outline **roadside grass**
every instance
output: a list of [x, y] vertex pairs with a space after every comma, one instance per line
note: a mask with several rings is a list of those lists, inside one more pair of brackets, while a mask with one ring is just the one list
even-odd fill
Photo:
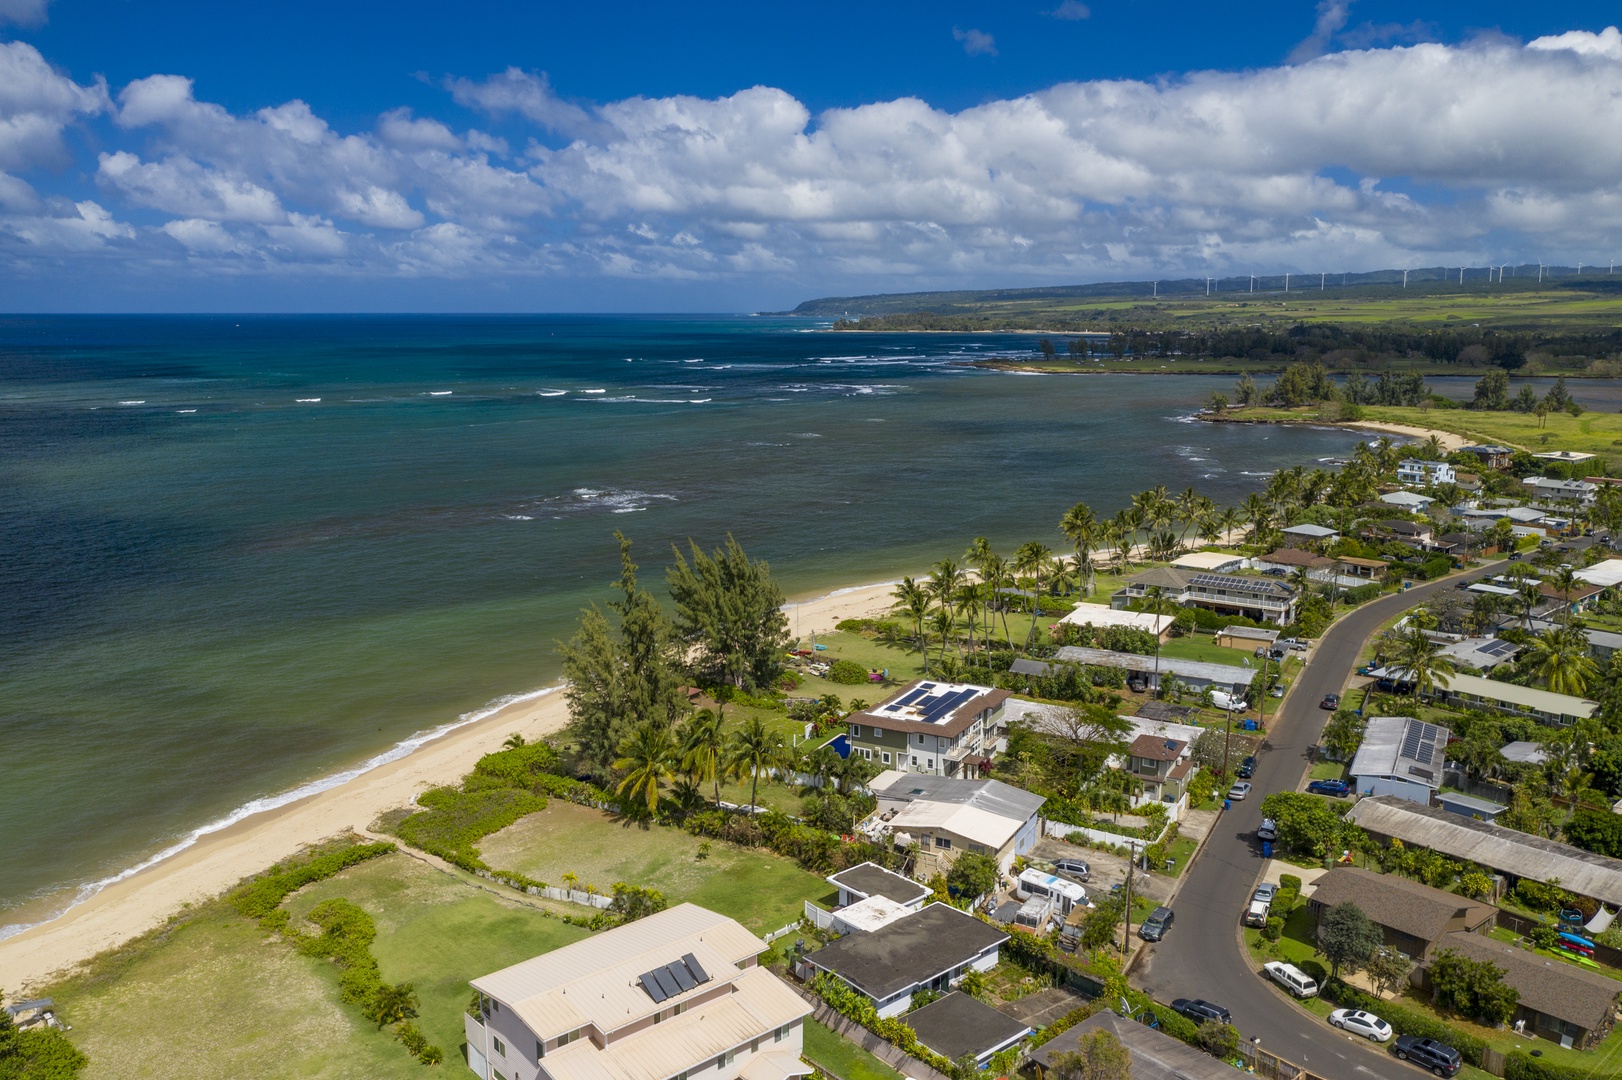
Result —
[[690, 901], [736, 919], [757, 933], [776, 929], [802, 918], [804, 899], [833, 904], [836, 891], [823, 879], [768, 851], [744, 849], [721, 841], [710, 841], [708, 858], [699, 859], [700, 840], [680, 830], [654, 825], [620, 824], [602, 811], [554, 800], [544, 809], [485, 839], [480, 848], [490, 865], [509, 868], [552, 884], [562, 885], [565, 872], [577, 875], [580, 889], [589, 884], [607, 894], [618, 881], [660, 890], [671, 903]]
[[804, 1056], [840, 1080], [902, 1080], [901, 1074], [874, 1056], [815, 1020], [808, 1018], [804, 1026]]
[[1244, 659], [1252, 658], [1252, 651], [1216, 645], [1210, 637], [1199, 635], [1174, 638], [1161, 645], [1161, 656], [1223, 664], [1238, 667]]
[[[464, 1039], [462, 1018], [470, 996], [469, 980], [587, 937], [588, 933], [519, 903], [506, 900], [398, 853], [359, 865], [298, 892], [286, 905], [296, 923], [318, 902], [340, 896], [362, 907], [374, 919], [378, 934], [372, 949], [386, 982], [411, 981], [420, 1001], [419, 1025], [432, 1043], [445, 1050], [447, 1061], [455, 1062]], [[396, 1045], [395, 1052], [410, 1060], [404, 1050]]]
[[1175, 861], [1172, 871], [1157, 871], [1175, 878], [1181, 875], [1187, 867], [1197, 846], [1196, 841], [1191, 838], [1179, 836], [1171, 845], [1167, 852], [1167, 857]]
[[1348, 766], [1344, 763], [1328, 761], [1320, 761], [1313, 764], [1308, 775], [1308, 781], [1321, 780], [1344, 780]]
[[[1320, 959], [1313, 941], [1315, 921], [1305, 902], [1300, 902], [1286, 917], [1281, 938], [1276, 942], [1268, 942], [1263, 938], [1261, 930], [1247, 927], [1243, 931], [1246, 947], [1257, 970], [1270, 960], [1281, 960], [1301, 968], [1308, 963], [1315, 963], [1327, 970], [1329, 966]], [[1321, 1018], [1327, 1017], [1333, 1006], [1327, 1001], [1315, 997], [1307, 999], [1295, 999], [1298, 1005]]]

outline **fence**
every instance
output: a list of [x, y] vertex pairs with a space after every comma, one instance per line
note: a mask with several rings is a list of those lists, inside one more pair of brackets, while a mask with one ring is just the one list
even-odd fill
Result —
[[1135, 851], [1139, 851], [1149, 843], [1141, 838], [1135, 838], [1091, 827], [1075, 825], [1044, 819], [1044, 834], [1066, 840], [1079, 836], [1094, 842], [1114, 846], [1131, 846]]
[[1310, 1072], [1280, 1056], [1264, 1050], [1257, 1043], [1241, 1043], [1240, 1057], [1251, 1071], [1267, 1080], [1325, 1080], [1321, 1076]]
[[803, 903], [805, 920], [817, 928], [825, 930], [831, 927], [833, 919], [832, 912], [823, 909], [807, 899]]
[[927, 1064], [915, 1058], [858, 1024], [842, 1016], [819, 998], [796, 986], [794, 990], [812, 1005], [814, 1019], [845, 1039], [855, 1044], [912, 1080], [950, 1080], [946, 1076]]

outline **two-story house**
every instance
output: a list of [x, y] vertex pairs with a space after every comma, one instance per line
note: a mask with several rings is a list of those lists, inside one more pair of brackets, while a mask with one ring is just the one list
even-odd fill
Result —
[[1397, 470], [1398, 483], [1421, 486], [1448, 484], [1456, 481], [1455, 471], [1452, 465], [1443, 461], [1428, 461], [1416, 459], [1405, 459], [1399, 463]]
[[1151, 598], [1157, 589], [1161, 598], [1179, 606], [1203, 607], [1221, 614], [1234, 615], [1285, 625], [1294, 621], [1297, 601], [1295, 589], [1273, 578], [1182, 571], [1174, 568], [1155, 568], [1136, 575], [1111, 597], [1112, 607], [1126, 608], [1135, 602]]
[[1189, 746], [1186, 741], [1150, 734], [1142, 734], [1130, 745], [1120, 768], [1144, 786], [1140, 801], [1175, 802], [1181, 797], [1194, 768]]
[[1008, 691], [967, 684], [924, 680], [913, 682], [880, 704], [847, 717], [850, 752], [889, 769], [951, 777], [979, 776], [980, 763], [991, 758], [1002, 732], [1004, 703], [1011, 696]]
[[811, 1072], [800, 1059], [808, 1004], [757, 961], [768, 945], [734, 920], [692, 904], [682, 904], [473, 980], [479, 1007], [464, 1019], [469, 1067], [484, 1080], [783, 1080]]

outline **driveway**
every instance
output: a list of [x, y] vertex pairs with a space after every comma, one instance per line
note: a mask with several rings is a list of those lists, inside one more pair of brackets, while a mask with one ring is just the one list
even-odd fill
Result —
[[1243, 907], [1266, 865], [1252, 836], [1261, 821], [1260, 802], [1268, 792], [1297, 790], [1309, 764], [1306, 751], [1316, 743], [1329, 714], [1317, 708], [1324, 693], [1341, 691], [1354, 668], [1364, 641], [1385, 621], [1459, 582], [1497, 572], [1498, 563], [1481, 569], [1391, 595], [1361, 606], [1329, 630], [1314, 650], [1266, 741], [1253, 780], [1255, 791], [1223, 814], [1174, 901], [1176, 920], [1163, 942], [1155, 945], [1134, 972], [1133, 981], [1163, 1002], [1178, 997], [1205, 997], [1228, 1008], [1244, 1037], [1260, 1037], [1262, 1047], [1331, 1080], [1364, 1080], [1371, 1076], [1407, 1075], [1407, 1069], [1386, 1053], [1352, 1042], [1276, 994], [1241, 947], [1238, 929]]

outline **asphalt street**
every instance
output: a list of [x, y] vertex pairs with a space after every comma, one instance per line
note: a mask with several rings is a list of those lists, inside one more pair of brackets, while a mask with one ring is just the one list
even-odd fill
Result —
[[1330, 1080], [1417, 1075], [1411, 1066], [1396, 1061], [1385, 1049], [1349, 1037], [1296, 1007], [1274, 989], [1241, 947], [1238, 930], [1242, 911], [1265, 866], [1253, 834], [1261, 822], [1260, 801], [1272, 791], [1297, 790], [1309, 765], [1307, 754], [1330, 714], [1318, 708], [1325, 693], [1341, 692], [1354, 668], [1364, 642], [1384, 622], [1440, 591], [1497, 571], [1502, 564], [1494, 562], [1483, 569], [1420, 586], [1370, 602], [1336, 623], [1315, 646], [1262, 747], [1250, 797], [1224, 812], [1174, 900], [1175, 922], [1166, 936], [1136, 967], [1132, 981], [1162, 1002], [1179, 997], [1202, 997], [1228, 1008], [1244, 1038], [1260, 1037], [1262, 1047]]

